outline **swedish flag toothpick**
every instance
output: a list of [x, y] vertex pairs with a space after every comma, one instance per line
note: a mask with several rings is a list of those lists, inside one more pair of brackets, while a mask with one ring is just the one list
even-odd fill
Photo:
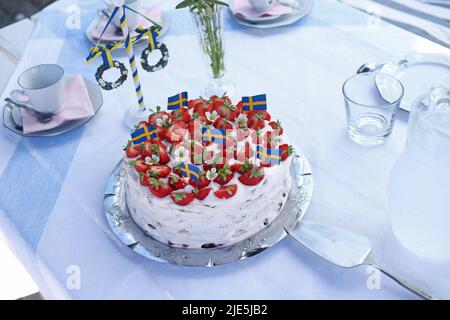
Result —
[[188, 93], [186, 92], [182, 92], [168, 98], [168, 110], [175, 110], [180, 109], [183, 107], [187, 107], [188, 105]]
[[262, 94], [253, 96], [246, 97], [242, 97], [243, 106], [243, 110], [246, 111], [262, 110], [266, 110], [267, 108], [267, 103], [266, 94]]
[[207, 141], [222, 145], [225, 143], [225, 130], [212, 128], [203, 127], [202, 130], [202, 141]]
[[187, 164], [182, 162], [178, 166], [184, 177], [187, 177], [192, 179], [197, 183], [199, 180], [201, 172], [199, 168], [195, 165], [191, 164]]
[[265, 148], [261, 145], [257, 145], [257, 150], [256, 154], [258, 159], [265, 163], [270, 163], [279, 165], [281, 160], [281, 150], [279, 149]]
[[156, 139], [157, 137], [156, 130], [153, 124], [151, 124], [147, 127], [143, 127], [138, 129], [131, 133], [131, 136], [133, 144], [139, 144], [148, 140]]

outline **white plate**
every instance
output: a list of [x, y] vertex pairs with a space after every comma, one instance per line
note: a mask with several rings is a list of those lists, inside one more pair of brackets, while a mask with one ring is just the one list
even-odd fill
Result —
[[[160, 24], [162, 25], [162, 28], [158, 37], [158, 39], [165, 35], [167, 32], [171, 23], [171, 20], [169, 15], [164, 11], [162, 11]], [[97, 16], [89, 25], [85, 32], [85, 35], [91, 43], [95, 45], [97, 43], [98, 39], [92, 36], [92, 33], [95, 27], [98, 23], [101, 17]], [[116, 40], [107, 39], [103, 39], [99, 41], [100, 46], [101, 45], [110, 45], [116, 42]], [[134, 36], [137, 34], [134, 32], [130, 35]], [[145, 38], [142, 39], [137, 42], [142, 42]]]
[[270, 28], [274, 28], [289, 25], [296, 22], [306, 16], [311, 12], [313, 5], [313, 0], [296, 0], [293, 4], [295, 7], [291, 14], [285, 14], [280, 16], [270, 17], [270, 20], [265, 17], [257, 19], [250, 19], [239, 16], [234, 15], [230, 8], [230, 12], [235, 21], [240, 24], [249, 27], [264, 29]]
[[450, 55], [434, 54], [412, 54], [404, 57], [393, 63], [387, 63], [380, 69], [380, 73], [385, 73], [395, 77], [402, 83], [405, 89], [405, 94], [399, 107], [409, 112], [416, 98], [435, 85], [443, 86], [450, 89]]
[[[8, 102], [3, 109], [3, 122], [4, 126], [13, 132], [19, 135], [24, 136], [31, 137], [54, 136], [62, 134], [72, 130], [86, 123], [94, 117], [84, 119], [71, 121], [64, 123], [57, 127], [50, 129], [42, 131], [30, 133], [24, 133], [22, 128], [15, 123], [12, 116], [12, 112], [15, 107]], [[96, 115], [103, 103], [103, 99], [101, 90], [97, 83], [89, 80], [85, 78], [83, 78], [87, 88], [94, 110]]]

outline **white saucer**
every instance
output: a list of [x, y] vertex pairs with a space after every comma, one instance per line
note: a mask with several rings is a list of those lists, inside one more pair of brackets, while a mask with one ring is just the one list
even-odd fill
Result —
[[[103, 18], [101, 16], [97, 16], [89, 25], [85, 32], [85, 35], [91, 43], [95, 45], [97, 43], [98, 39], [92, 36], [92, 33], [95, 27], [99, 22], [100, 21], [98, 20]], [[171, 20], [169, 15], [164, 11], [162, 11], [160, 24], [162, 25], [162, 28], [158, 37], [158, 39], [165, 35], [166, 34], [171, 23]], [[101, 45], [109, 45], [113, 44], [117, 41], [116, 40], [108, 39], [103, 39], [99, 41], [100, 46]], [[133, 31], [130, 36], [134, 36], [137, 34]], [[144, 37], [137, 42], [141, 42], [145, 40], [146, 40]]]
[[[77, 120], [66, 122], [57, 127], [50, 129], [42, 131], [30, 133], [24, 133], [22, 128], [20, 124], [21, 120], [17, 117], [21, 117], [21, 114], [16, 111], [18, 108], [13, 105], [7, 102], [3, 109], [3, 125], [10, 130], [15, 133], [22, 136], [33, 137], [50, 136], [54, 136], [62, 134], [72, 130], [88, 122], [93, 117], [85, 119]], [[85, 83], [96, 115], [103, 103], [103, 99], [101, 90], [98, 84], [83, 77]], [[13, 120], [13, 112], [16, 113]]]
[[250, 27], [263, 29], [274, 28], [289, 25], [296, 22], [306, 16], [311, 12], [314, 2], [313, 0], [297, 0], [291, 4], [294, 6], [292, 14], [285, 14], [278, 16], [263, 17], [255, 18], [251, 18], [245, 17], [238, 15], [234, 15], [230, 8], [230, 12], [234, 20], [238, 23], [245, 26]]
[[441, 54], [411, 54], [392, 63], [387, 63], [382, 66], [379, 72], [391, 75], [398, 79], [404, 86], [405, 92], [400, 107], [409, 112], [416, 98], [432, 87], [437, 85], [450, 88], [450, 56]]

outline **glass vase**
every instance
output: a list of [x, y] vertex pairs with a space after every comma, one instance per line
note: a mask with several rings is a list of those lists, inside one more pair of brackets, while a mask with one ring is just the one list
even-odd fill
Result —
[[223, 5], [212, 4], [200, 9], [194, 9], [190, 11], [197, 29], [199, 40], [206, 69], [210, 80], [204, 90], [204, 94], [208, 97], [214, 95], [221, 96], [225, 94], [232, 96], [236, 88], [233, 82], [225, 78], [226, 71], [225, 64], [225, 53], [223, 31]]

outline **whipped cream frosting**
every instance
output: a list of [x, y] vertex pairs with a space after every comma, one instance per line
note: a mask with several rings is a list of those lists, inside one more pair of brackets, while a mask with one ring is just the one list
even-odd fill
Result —
[[[219, 199], [212, 194], [219, 186], [212, 183], [210, 187], [214, 188], [208, 197], [203, 200], [195, 200], [187, 206], [181, 207], [175, 204], [169, 197], [161, 198], [156, 197], [149, 193], [148, 187], [142, 186], [135, 170], [124, 163], [126, 174], [126, 197], [131, 216], [137, 225], [149, 235], [162, 242], [177, 247], [200, 248], [231, 245], [241, 241], [257, 233], [275, 219], [284, 205], [292, 185], [292, 177], [290, 173], [291, 156], [279, 165], [264, 169], [265, 176], [263, 181], [255, 186], [246, 186], [239, 182], [237, 173], [227, 185], [238, 184], [238, 191], [232, 199]], [[193, 186], [188, 186], [184, 189], [189, 192], [193, 190]]]

